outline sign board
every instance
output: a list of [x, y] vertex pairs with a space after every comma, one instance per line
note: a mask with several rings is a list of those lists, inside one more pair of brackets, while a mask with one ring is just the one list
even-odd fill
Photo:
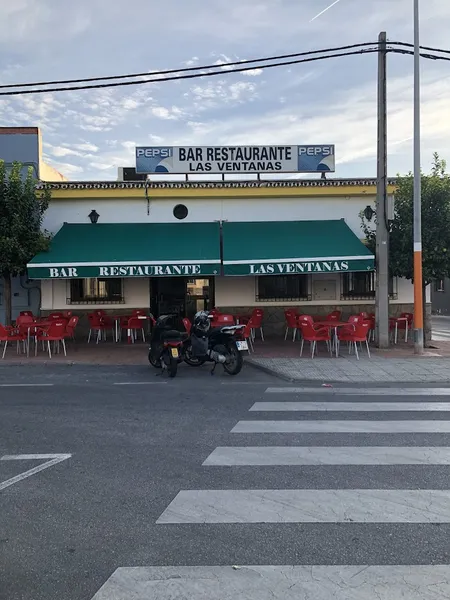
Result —
[[172, 174], [221, 174], [280, 173], [318, 173], [335, 171], [335, 145], [278, 145], [276, 146], [230, 146], [166, 147], [136, 147], [136, 172], [143, 174], [167, 173]]
[[66, 265], [54, 265], [46, 267], [42, 265], [35, 267], [32, 264], [28, 266], [28, 274], [30, 278], [37, 279], [61, 279], [84, 278], [121, 278], [142, 277], [175, 276], [192, 277], [214, 275], [220, 274], [220, 264], [206, 261], [201, 261], [197, 264], [192, 263], [168, 264], [138, 264], [132, 265], [128, 264], [124, 265], [76, 265], [72, 266]]

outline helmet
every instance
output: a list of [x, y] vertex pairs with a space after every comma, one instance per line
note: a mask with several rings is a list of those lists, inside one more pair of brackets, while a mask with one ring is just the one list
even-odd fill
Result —
[[211, 326], [209, 317], [208, 312], [204, 311], [200, 311], [195, 314], [194, 318], [193, 327], [198, 334], [203, 335], [208, 332]]

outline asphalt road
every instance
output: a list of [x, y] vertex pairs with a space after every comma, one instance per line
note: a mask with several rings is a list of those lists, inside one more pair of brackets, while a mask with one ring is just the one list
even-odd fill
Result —
[[[0, 367], [0, 600], [145, 600], [179, 598], [216, 600], [243, 597], [254, 599], [299, 597], [299, 585], [320, 585], [320, 598], [366, 599], [404, 597], [421, 600], [450, 597], [450, 504], [448, 496], [450, 468], [449, 434], [442, 431], [450, 421], [450, 398], [445, 391], [412, 395], [398, 387], [380, 394], [357, 388], [338, 395], [334, 389], [292, 390], [292, 386], [247, 367], [239, 377], [210, 376], [207, 369], [182, 368], [176, 380], [165, 380], [143, 367]], [[21, 474], [52, 459], [35, 455], [60, 455], [59, 462], [21, 480]], [[293, 425], [307, 421], [315, 432], [289, 432]], [[418, 402], [417, 410], [402, 410], [402, 402]], [[349, 403], [370, 403], [365, 407], [349, 407]], [[342, 402], [332, 411], [329, 402]], [[281, 566], [298, 565], [287, 572]], [[143, 567], [175, 567], [168, 570]], [[201, 585], [210, 590], [201, 595]]]

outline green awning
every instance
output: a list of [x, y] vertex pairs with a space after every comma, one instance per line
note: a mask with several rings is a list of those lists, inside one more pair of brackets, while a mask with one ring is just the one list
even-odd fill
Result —
[[133, 277], [174, 276], [197, 277], [219, 274], [221, 265], [220, 254], [220, 231], [218, 223], [185, 223], [64, 224], [52, 240], [50, 250], [35, 256], [27, 266], [29, 277], [36, 279], [103, 277]]
[[299, 274], [366, 271], [374, 269], [374, 256], [343, 220], [322, 220], [318, 221], [228, 222], [223, 223], [223, 256], [224, 274], [232, 276], [280, 274]]

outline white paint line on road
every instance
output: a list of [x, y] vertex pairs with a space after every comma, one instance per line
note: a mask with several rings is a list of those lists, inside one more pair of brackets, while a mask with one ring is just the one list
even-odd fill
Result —
[[158, 520], [156, 524], [207, 523], [398, 523], [450, 523], [450, 490], [409, 490], [349, 489], [341, 490], [302, 489], [272, 490], [181, 490]]
[[450, 565], [386, 565], [380, 566], [358, 565], [331, 565], [259, 566], [201, 566], [125, 567], [117, 569], [92, 600], [146, 600], [153, 598], [160, 600], [186, 599], [195, 600], [296, 600], [303, 598], [318, 600], [395, 600], [402, 598], [410, 600], [436, 600], [450, 597]]
[[33, 388], [38, 387], [53, 387], [54, 385], [55, 384], [45, 383], [8, 383], [4, 384], [0, 384], [0, 387], [29, 387]]
[[255, 412], [326, 412], [330, 411], [335, 412], [344, 412], [348, 411], [357, 412], [390, 412], [415, 411], [419, 412], [423, 411], [428, 412], [446, 412], [450, 411], [450, 403], [435, 402], [356, 402], [257, 402], [248, 410]]
[[265, 392], [271, 394], [316, 394], [339, 395], [356, 395], [361, 396], [372, 395], [405, 396], [450, 396], [450, 388], [367, 388], [363, 387], [355, 388], [312, 387], [314, 388], [274, 387], [268, 387]]
[[397, 433], [450, 433], [450, 421], [432, 420], [411, 420], [377, 421], [351, 420], [344, 421], [334, 420], [276, 421], [258, 420], [239, 421], [230, 433]]
[[168, 383], [165, 381], [147, 381], [145, 382], [117, 382], [113, 383], [113, 385], [120, 386], [124, 386], [143, 385], [160, 385]]
[[381, 446], [369, 447], [337, 447], [279, 446], [266, 446], [262, 447], [218, 447], [204, 460], [203, 466], [274, 466], [343, 465], [450, 465], [450, 447], [385, 447]]
[[25, 460], [48, 460], [44, 463], [26, 471], [1, 483], [0, 484], [0, 491], [44, 470], [61, 462], [70, 458], [73, 454], [24, 454], [20, 455], [6, 455], [1, 457], [0, 461]]

